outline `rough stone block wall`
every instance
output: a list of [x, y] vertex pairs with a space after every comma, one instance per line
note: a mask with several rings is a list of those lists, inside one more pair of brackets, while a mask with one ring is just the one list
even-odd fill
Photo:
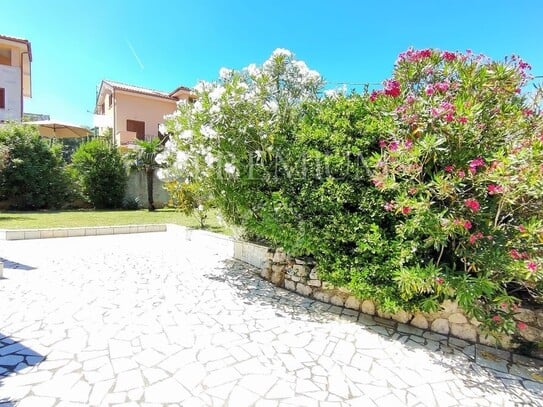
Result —
[[[366, 314], [373, 315], [386, 319], [391, 319], [397, 322], [470, 341], [492, 346], [497, 345], [495, 338], [485, 336], [478, 328], [480, 324], [477, 320], [468, 318], [459, 307], [457, 303], [449, 300], [444, 301], [440, 311], [433, 313], [411, 312], [401, 311], [395, 314], [389, 314], [379, 310], [377, 304], [370, 300], [360, 300], [350, 293], [348, 289], [334, 287], [329, 283], [321, 280], [317, 274], [315, 261], [308, 259], [299, 259], [290, 257], [281, 249], [274, 250], [250, 243], [236, 242], [235, 258], [249, 263], [259, 268], [261, 277], [276, 285], [305, 296], [330, 304], [355, 310]], [[537, 342], [543, 341], [543, 309], [535, 310], [520, 308], [514, 317], [519, 321], [523, 322], [528, 326], [519, 333], [526, 341]], [[501, 336], [499, 345], [505, 348], [512, 348], [511, 338], [507, 336]]]

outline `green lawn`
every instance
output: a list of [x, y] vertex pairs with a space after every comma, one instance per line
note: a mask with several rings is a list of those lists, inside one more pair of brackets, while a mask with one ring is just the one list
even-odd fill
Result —
[[[151, 213], [146, 210], [128, 211], [104, 211], [84, 210], [62, 211], [46, 211], [24, 212], [0, 211], [0, 229], [26, 229], [72, 227], [147, 224], [156, 224], [171, 223], [194, 228], [198, 228], [198, 223], [195, 218], [183, 214], [171, 209], [162, 209]], [[218, 223], [215, 211], [209, 211], [207, 230], [215, 232], [230, 234], [230, 229]]]

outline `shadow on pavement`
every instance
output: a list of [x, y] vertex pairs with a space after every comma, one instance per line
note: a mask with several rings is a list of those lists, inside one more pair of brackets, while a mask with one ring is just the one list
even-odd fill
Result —
[[37, 268], [28, 265], [19, 263], [14, 261], [11, 261], [8, 259], [0, 257], [0, 262], [4, 263], [4, 268], [7, 269], [29, 270], [33, 270]]
[[209, 279], [226, 283], [233, 287], [238, 296], [246, 303], [272, 306], [276, 311], [276, 315], [288, 317], [294, 320], [303, 320], [323, 323], [340, 320], [356, 323], [366, 330], [375, 333], [381, 337], [384, 347], [401, 342], [406, 349], [415, 352], [423, 352], [434, 363], [440, 365], [462, 377], [465, 386], [476, 388], [487, 392], [504, 391], [511, 395], [515, 403], [526, 403], [530, 404], [531, 400], [525, 400], [526, 390], [533, 394], [535, 400], [543, 398], [543, 384], [539, 378], [543, 376], [543, 361], [518, 355], [491, 347], [472, 343], [375, 316], [368, 315], [311, 299], [275, 286], [258, 275], [258, 270], [247, 264], [233, 260], [224, 261], [223, 274], [205, 276]]
[[[21, 343], [14, 340], [0, 332], [0, 393], [2, 393], [3, 382], [7, 377], [12, 376], [23, 370], [36, 365], [45, 360], [44, 356], [27, 347]], [[1, 394], [0, 397], [0, 407], [11, 407], [16, 405], [17, 400], [13, 400], [8, 396]]]

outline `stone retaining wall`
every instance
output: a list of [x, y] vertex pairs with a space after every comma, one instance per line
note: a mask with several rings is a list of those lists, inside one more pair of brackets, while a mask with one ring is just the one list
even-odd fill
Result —
[[[234, 242], [234, 257], [261, 269], [260, 276], [274, 284], [304, 296], [310, 297], [323, 302], [359, 311], [366, 314], [377, 316], [443, 334], [449, 335], [473, 342], [477, 342], [487, 345], [496, 345], [496, 340], [482, 334], [478, 328], [480, 324], [477, 320], [466, 317], [457, 303], [447, 300], [442, 304], [442, 308], [439, 312], [431, 313], [424, 313], [420, 312], [412, 313], [401, 311], [395, 314], [389, 314], [381, 311], [372, 300], [361, 300], [353, 296], [346, 288], [337, 288], [318, 278], [314, 262], [290, 257], [280, 249], [273, 250], [263, 246], [245, 242]], [[525, 323], [528, 327], [521, 331], [521, 336], [528, 341], [533, 342], [543, 341], [543, 310], [533, 310], [520, 308], [516, 315], [516, 319]], [[509, 348], [513, 346], [509, 337], [503, 336], [500, 341], [502, 347]]]

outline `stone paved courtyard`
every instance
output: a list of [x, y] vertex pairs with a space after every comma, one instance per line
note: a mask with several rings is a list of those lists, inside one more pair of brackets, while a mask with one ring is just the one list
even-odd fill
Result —
[[542, 365], [523, 357], [404, 326], [393, 328], [390, 322], [320, 303], [275, 287], [256, 276], [248, 266], [230, 260], [232, 243], [194, 231], [189, 242], [181, 230], [161, 233], [0, 242], [0, 255], [5, 261], [4, 279], [0, 281], [0, 406], [55, 406], [100, 405], [264, 406], [456, 406], [543, 405]]

